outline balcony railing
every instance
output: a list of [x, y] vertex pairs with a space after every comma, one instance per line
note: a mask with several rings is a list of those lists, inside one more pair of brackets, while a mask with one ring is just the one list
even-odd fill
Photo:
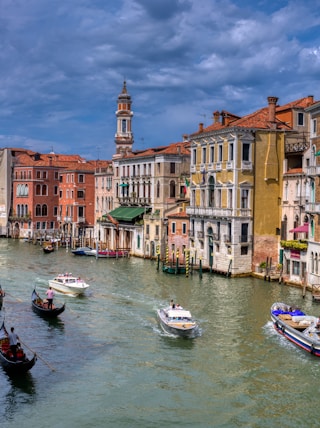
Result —
[[208, 217], [252, 217], [252, 210], [248, 208], [246, 209], [227, 208], [213, 207], [198, 207], [190, 206], [186, 208], [187, 214], [191, 216]]
[[306, 170], [307, 177], [308, 176], [316, 176], [320, 175], [320, 165], [315, 165], [317, 166], [308, 166]]
[[307, 203], [305, 206], [305, 212], [314, 213], [320, 213], [320, 203]]

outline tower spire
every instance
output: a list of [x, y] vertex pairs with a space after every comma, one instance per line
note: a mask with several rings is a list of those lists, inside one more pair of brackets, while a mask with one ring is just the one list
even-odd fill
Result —
[[131, 110], [131, 103], [132, 105], [131, 97], [128, 93], [126, 83], [124, 79], [122, 90], [118, 97], [117, 104], [117, 109], [116, 113], [117, 121], [117, 130], [115, 135], [116, 153], [114, 157], [118, 157], [124, 154], [132, 151], [132, 146], [134, 142], [132, 130], [132, 121], [133, 113]]

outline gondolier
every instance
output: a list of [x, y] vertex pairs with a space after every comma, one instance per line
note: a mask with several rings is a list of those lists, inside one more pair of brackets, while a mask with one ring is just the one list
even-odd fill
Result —
[[46, 292], [48, 304], [48, 309], [52, 309], [53, 302], [54, 292], [51, 287], [51, 285], [48, 290]]
[[12, 352], [14, 361], [18, 360], [17, 359], [17, 346], [19, 339], [18, 335], [14, 332], [14, 327], [11, 327], [11, 330], [9, 334], [8, 335], [9, 339], [9, 343], [11, 351]]

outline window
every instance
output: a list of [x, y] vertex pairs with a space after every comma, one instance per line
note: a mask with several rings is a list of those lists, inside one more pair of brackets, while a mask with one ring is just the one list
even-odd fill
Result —
[[78, 217], [84, 217], [84, 207], [80, 206], [78, 208]]
[[197, 161], [197, 154], [196, 149], [193, 149], [192, 152], [192, 164], [196, 165]]
[[169, 187], [170, 185], [170, 198], [175, 198], [176, 194], [176, 190], [175, 183], [174, 181], [171, 181]]
[[184, 236], [187, 232], [187, 224], [186, 223], [182, 223], [182, 234], [184, 234]]
[[209, 162], [212, 163], [214, 162], [214, 146], [211, 146], [210, 149], [210, 158]]
[[41, 205], [39, 204], [36, 205], [36, 211], [35, 209], [36, 213], [35, 215], [37, 216], [41, 216]]
[[248, 246], [241, 246], [241, 255], [247, 255], [248, 253]]
[[39, 179], [41, 178], [41, 171], [36, 171], [36, 178]]
[[242, 148], [242, 160], [245, 161], [250, 161], [250, 144], [248, 143], [243, 143]]
[[79, 174], [78, 177], [78, 182], [80, 183], [84, 183], [84, 175], [83, 174]]
[[231, 143], [229, 145], [229, 161], [233, 161], [234, 159], [234, 145], [235, 144]]
[[47, 206], [45, 203], [42, 207], [42, 216], [47, 216]]
[[43, 185], [42, 188], [42, 195], [45, 196], [47, 195], [47, 185]]
[[173, 173], [173, 175], [176, 171], [175, 164], [176, 163], [172, 162], [170, 164], [170, 173]]
[[176, 232], [176, 223], [174, 222], [172, 222], [171, 226], [171, 230], [172, 234], [175, 234]]
[[297, 122], [298, 126], [304, 126], [304, 113], [302, 112], [298, 112]]
[[38, 184], [36, 186], [36, 195], [40, 195], [41, 193], [41, 186], [42, 185]]
[[228, 199], [227, 204], [228, 202], [228, 208], [232, 208], [233, 204], [233, 191], [232, 189], [228, 189]]
[[243, 209], [247, 209], [248, 207], [248, 202], [249, 190], [247, 189], [242, 189], [241, 192], [241, 208]]
[[59, 180], [59, 176], [58, 171], [55, 171], [54, 174], [54, 178], [55, 180]]
[[158, 236], [159, 236], [159, 225], [156, 225], [155, 228], [155, 235]]
[[47, 173], [47, 171], [43, 171], [42, 174], [43, 179], [47, 179], [48, 178]]
[[160, 183], [158, 180], [156, 188], [156, 197], [159, 198], [160, 198]]
[[122, 119], [121, 126], [121, 131], [124, 133], [128, 132], [127, 131], [127, 123], [126, 119]]
[[53, 209], [53, 215], [56, 216], [58, 215], [58, 208], [56, 205]]
[[77, 193], [77, 198], [83, 199], [84, 197], [84, 191], [82, 190], [78, 190]]
[[292, 271], [293, 275], [295, 275], [299, 276], [300, 272], [300, 262], [298, 261], [292, 261]]
[[202, 150], [202, 163], [206, 163], [206, 152], [207, 154], [206, 150], [206, 147], [203, 147]]
[[222, 162], [223, 158], [223, 148], [222, 144], [219, 144], [218, 149], [218, 162]]
[[54, 186], [54, 195], [58, 195], [58, 186]]
[[315, 119], [312, 120], [311, 129], [311, 134], [312, 136], [316, 136], [317, 134], [317, 120]]

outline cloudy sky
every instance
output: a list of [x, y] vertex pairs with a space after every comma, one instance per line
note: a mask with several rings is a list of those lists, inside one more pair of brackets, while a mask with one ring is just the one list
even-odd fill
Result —
[[90, 159], [111, 159], [114, 149], [116, 102], [125, 78], [129, 93], [132, 97], [134, 144], [135, 150], [182, 141], [182, 135], [197, 131], [199, 122], [210, 125], [213, 111], [225, 109], [241, 116], [266, 105], [268, 95], [277, 96], [281, 104], [309, 95], [320, 100], [320, 0], [60, 0], [0, 0], [0, 147], [23, 147], [42, 152], [75, 153]]

